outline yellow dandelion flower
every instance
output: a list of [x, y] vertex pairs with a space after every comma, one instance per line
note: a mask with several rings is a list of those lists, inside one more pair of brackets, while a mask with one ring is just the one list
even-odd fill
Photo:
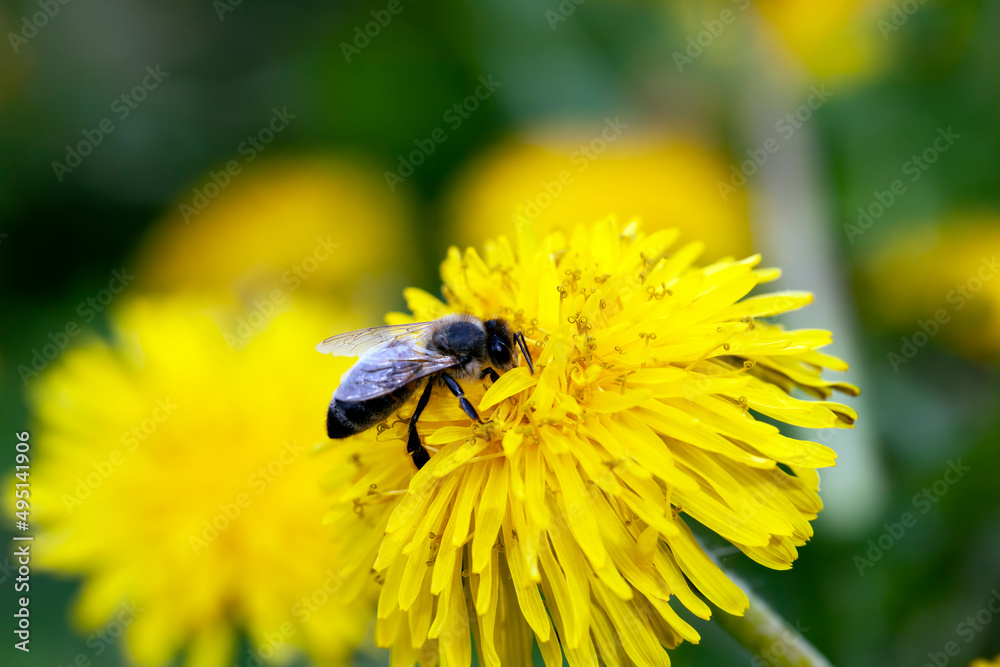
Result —
[[[763, 319], [810, 303], [809, 293], [747, 294], [778, 276], [778, 270], [758, 268], [759, 257], [695, 266], [700, 244], [670, 249], [677, 232], [642, 233], [609, 220], [536, 240], [529, 224], [521, 228], [515, 244], [502, 237], [486, 245], [486, 254], [452, 248], [442, 267], [444, 302], [415, 288], [405, 293], [413, 315], [391, 315], [390, 323], [432, 319], [453, 311], [506, 318], [533, 343], [534, 375], [522, 363], [495, 382], [471, 383], [464, 389], [486, 423], [472, 425], [449, 393], [435, 397], [420, 418], [419, 434], [432, 456], [418, 473], [405, 453], [406, 419], [381, 425], [377, 434], [336, 443], [333, 448], [352, 463], [332, 469], [328, 480], [338, 499], [328, 519], [341, 531], [346, 571], [372, 574], [381, 587], [375, 631], [375, 644], [392, 648], [392, 665], [470, 664], [472, 634], [485, 665], [527, 665], [535, 642], [547, 665], [622, 665], [668, 665], [667, 649], [700, 636], [678, 613], [678, 604], [705, 619], [711, 612], [699, 593], [729, 614], [743, 614], [748, 598], [703, 551], [691, 528], [700, 523], [767, 567], [787, 570], [813, 532], [810, 523], [821, 509], [816, 468], [834, 465], [835, 453], [821, 444], [789, 438], [757, 415], [805, 428], [850, 427], [856, 416], [848, 407], [825, 400], [834, 389], [856, 394], [854, 386], [821, 379], [821, 369], [846, 370], [844, 362], [816, 350], [831, 341], [828, 331], [787, 331]], [[822, 399], [811, 401], [791, 395], [795, 389]]]
[[[721, 38], [735, 31], [765, 29], [760, 40], [796, 70], [806, 69], [813, 79], [867, 76], [884, 68], [890, 54], [887, 43], [894, 33], [900, 30], [900, 12], [893, 7], [893, 0], [829, 0], [825, 2], [796, 2], [789, 0], [729, 0], [707, 3], [688, 0], [670, 4], [668, 10], [679, 24], [682, 48], [677, 51], [694, 61], [703, 57], [731, 66], [739, 66], [747, 56], [747, 42]], [[680, 60], [683, 74], [691, 64]]]
[[[334, 534], [321, 528], [326, 502], [320, 483], [321, 471], [309, 454], [322, 433], [322, 421], [311, 407], [330, 397], [330, 379], [347, 367], [342, 360], [321, 368], [310, 353], [315, 338], [330, 333], [330, 309], [302, 303], [274, 318], [250, 345], [233, 351], [216, 321], [231, 317], [230, 311], [214, 310], [205, 296], [132, 299], [113, 315], [114, 342], [94, 339], [64, 353], [61, 361], [31, 386], [38, 426], [31, 431], [36, 458], [32, 476], [32, 515], [40, 527], [37, 551], [39, 562], [54, 572], [84, 578], [74, 617], [87, 634], [126, 611], [125, 650], [134, 663], [157, 665], [185, 652], [188, 665], [212, 667], [288, 657], [298, 645], [319, 661], [342, 664], [363, 637], [368, 619], [331, 601], [338, 592], [356, 585], [344, 577], [333, 562]], [[236, 633], [247, 633], [255, 657], [234, 654]], [[342, 317], [341, 326], [357, 323]]]
[[762, 15], [775, 30], [788, 51], [819, 77], [862, 75], [883, 66], [888, 53], [885, 44], [888, 37], [900, 27], [894, 23], [892, 3], [887, 0], [835, 0], [819, 3], [801, 3], [784, 0], [765, 0], [758, 5]]
[[404, 195], [388, 197], [381, 174], [357, 164], [329, 158], [296, 158], [246, 166], [220, 187], [210, 178], [184, 195], [176, 210], [163, 219], [144, 244], [137, 260], [146, 267], [139, 276], [140, 287], [157, 289], [272, 289], [343, 292], [374, 266], [407, 267], [411, 261], [412, 212]]
[[990, 660], [983, 658], [978, 658], [974, 660], [970, 663], [970, 667], [1000, 667], [1000, 654], [992, 660]]
[[648, 229], [677, 228], [680, 242], [708, 239], [707, 252], [712, 256], [749, 254], [751, 245], [745, 193], [741, 190], [724, 199], [719, 192], [719, 182], [728, 183], [731, 173], [727, 158], [697, 143], [636, 126], [617, 128], [615, 118], [592, 127], [511, 138], [476, 160], [465, 170], [454, 187], [447, 208], [453, 236], [461, 245], [474, 245], [505, 232], [520, 215], [532, 222], [538, 235], [554, 229], [571, 230], [579, 220], [593, 218], [596, 211], [612, 213], [622, 219], [637, 218], [657, 223]]
[[953, 223], [908, 232], [889, 241], [881, 251], [872, 254], [866, 262], [864, 300], [872, 316], [901, 335], [896, 347], [886, 357], [894, 370], [901, 368], [931, 339], [951, 347], [969, 358], [995, 361], [1000, 358], [1000, 264], [993, 249], [1000, 246], [1000, 228], [995, 214], [957, 219]]

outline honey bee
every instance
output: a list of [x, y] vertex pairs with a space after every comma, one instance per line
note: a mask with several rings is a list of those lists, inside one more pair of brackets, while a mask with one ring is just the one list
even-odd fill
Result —
[[428, 322], [377, 327], [340, 334], [327, 339], [316, 346], [318, 351], [339, 356], [359, 356], [357, 362], [343, 375], [328, 407], [327, 422], [328, 437], [335, 439], [345, 438], [368, 430], [391, 415], [411, 397], [423, 383], [424, 387], [408, 426], [407, 451], [418, 470], [430, 459], [420, 440], [415, 426], [436, 384], [443, 384], [459, 401], [460, 406], [470, 418], [481, 423], [478, 413], [465, 396], [459, 380], [491, 378], [494, 383], [501, 373], [518, 366], [516, 344], [533, 375], [533, 366], [523, 332], [514, 332], [506, 320], [498, 318], [483, 321], [473, 315], [450, 315]]

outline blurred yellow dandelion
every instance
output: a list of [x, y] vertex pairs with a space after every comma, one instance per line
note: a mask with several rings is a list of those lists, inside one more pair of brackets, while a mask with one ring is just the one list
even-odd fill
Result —
[[[536, 240], [529, 224], [520, 229], [515, 245], [503, 237], [486, 245], [486, 254], [452, 248], [442, 267], [444, 302], [415, 288], [405, 293], [413, 315], [390, 315], [390, 323], [433, 319], [452, 311], [507, 318], [533, 342], [534, 376], [523, 365], [502, 375], [494, 385], [474, 383], [465, 391], [488, 424], [472, 424], [449, 394], [431, 402], [418, 426], [432, 457], [418, 473], [405, 452], [406, 418], [332, 447], [350, 463], [332, 469], [327, 481], [338, 498], [328, 520], [339, 528], [346, 571], [371, 574], [380, 585], [375, 644], [392, 648], [392, 665], [470, 665], [473, 635], [484, 665], [527, 665], [536, 642], [547, 666], [570, 665], [668, 665], [667, 648], [700, 637], [671, 604], [675, 600], [702, 619], [711, 614], [699, 593], [728, 613], [743, 614], [748, 598], [703, 551], [689, 525], [697, 521], [767, 567], [786, 570], [813, 532], [809, 522], [820, 512], [817, 468], [834, 464], [835, 454], [821, 444], [789, 438], [755, 415], [810, 428], [849, 427], [856, 417], [848, 407], [825, 400], [835, 388], [854, 395], [855, 386], [821, 379], [821, 369], [846, 370], [844, 362], [816, 350], [831, 341], [828, 331], [787, 331], [763, 319], [810, 303], [807, 293], [762, 294], [745, 298], [754, 288], [778, 277], [778, 270], [757, 268], [759, 257], [696, 267], [699, 243], [670, 250], [675, 231], [644, 234], [610, 220]], [[790, 395], [796, 388], [822, 400], [810, 401]]]
[[[273, 319], [251, 344], [234, 351], [213, 319], [205, 296], [130, 300], [111, 319], [117, 336], [112, 344], [95, 339], [72, 350], [32, 387], [38, 425], [33, 434], [37, 456], [33, 476], [33, 514], [40, 526], [38, 554], [46, 568], [84, 578], [75, 619], [89, 633], [126, 609], [126, 654], [138, 664], [163, 664], [185, 651], [188, 665], [213, 667], [289, 657], [293, 646], [303, 647], [317, 661], [343, 662], [362, 638], [368, 620], [330, 600], [354, 585], [333, 564], [334, 534], [320, 528], [325, 506], [318, 467], [308, 454], [322, 433], [322, 420], [310, 406], [329, 398], [329, 378], [344, 370], [346, 362], [321, 367], [310, 354], [314, 337], [329, 334], [330, 310], [302, 303]], [[248, 634], [253, 655], [233, 655], [238, 632]], [[361, 604], [372, 599], [362, 592]]]
[[538, 235], [556, 229], [571, 230], [580, 219], [592, 219], [597, 211], [611, 213], [622, 219], [642, 218], [648, 230], [677, 228], [680, 242], [707, 239], [707, 252], [712, 256], [749, 254], [751, 246], [745, 194], [743, 190], [720, 198], [719, 183], [729, 183], [730, 167], [724, 156], [694, 142], [630, 124], [620, 130], [609, 131], [616, 123], [611, 118], [603, 124], [569, 133], [565, 130], [511, 138], [478, 159], [465, 170], [452, 191], [447, 209], [454, 237], [461, 245], [477, 245], [506, 231], [519, 216], [531, 221]]
[[886, 41], [899, 27], [893, 14], [892, 3], [887, 0], [830, 0], [826, 2], [803, 3], [784, 0], [764, 0], [757, 5], [761, 14], [773, 28], [788, 52], [799, 60], [812, 72], [821, 78], [864, 75], [883, 66], [887, 54]]
[[[245, 167], [219, 188], [211, 178], [182, 204], [187, 206], [165, 217], [143, 245], [138, 262], [145, 267], [138, 277], [140, 287], [158, 289], [234, 289], [238, 291], [280, 288], [289, 291], [304, 290], [342, 295], [375, 266], [406, 267], [411, 262], [412, 212], [403, 193], [388, 198], [381, 175], [356, 163], [324, 158], [296, 158]], [[371, 238], [380, 238], [382, 243], [372, 244]]]
[[1000, 247], [1000, 230], [996, 215], [987, 214], [967, 217], [917, 231], [910, 230], [888, 240], [882, 249], [868, 257], [864, 266], [863, 304], [873, 318], [901, 335], [886, 357], [894, 372], [907, 365], [920, 350], [931, 342], [950, 346], [967, 357], [995, 362], [1000, 356], [1000, 264], [994, 249]]
[[[682, 36], [681, 47], [671, 55], [680, 73], [685, 74], [702, 56], [729, 67], [738, 66], [752, 56], [753, 47], [760, 46], [787, 64], [789, 72], [804, 75], [794, 78], [813, 82], [817, 78], [830, 80], [869, 75], [883, 68], [890, 53], [887, 42], [909, 16], [893, 5], [893, 0], [829, 0], [825, 2], [797, 2], [793, 0], [727, 0], [720, 2], [700, 2], [683, 0], [665, 5]], [[733, 32], [744, 33], [743, 39], [734, 39]]]

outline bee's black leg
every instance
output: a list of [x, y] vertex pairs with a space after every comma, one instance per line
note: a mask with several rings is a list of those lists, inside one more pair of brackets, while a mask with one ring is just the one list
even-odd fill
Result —
[[433, 378], [428, 381], [424, 390], [421, 395], [414, 412], [409, 421], [407, 451], [411, 457], [417, 469], [421, 469], [429, 460], [429, 454], [422, 444], [416, 429], [416, 425], [420, 415], [426, 407], [429, 400], [434, 382]]
[[523, 332], [519, 331], [515, 335], [514, 339], [519, 347], [529, 368], [529, 372], [533, 375], [533, 365], [532, 360], [527, 348], [527, 343]]
[[479, 416], [472, 404], [464, 397], [464, 392], [459, 384], [452, 377], [442, 372], [440, 376], [448, 388], [459, 400], [461, 407], [470, 418], [481, 423]]
[[495, 383], [499, 378], [499, 374], [495, 370], [490, 367], [486, 367], [481, 371], [479, 379], [481, 380], [488, 376], [492, 379], [490, 380]]

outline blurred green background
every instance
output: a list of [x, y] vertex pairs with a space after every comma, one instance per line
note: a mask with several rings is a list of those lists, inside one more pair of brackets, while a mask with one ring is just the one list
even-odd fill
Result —
[[[815, 291], [818, 302], [787, 323], [832, 329], [835, 353], [852, 363], [849, 379], [863, 387], [858, 430], [818, 436], [839, 452], [838, 469], [823, 472], [825, 509], [792, 572], [770, 572], [718, 547], [718, 555], [836, 665], [923, 665], [950, 640], [962, 648], [950, 665], [1000, 653], [1000, 618], [966, 640], [957, 625], [982, 609], [1000, 583], [1000, 417], [996, 361], [1000, 358], [1000, 280], [993, 281], [1000, 236], [1000, 10], [998, 2], [644, 2], [632, 0], [352, 3], [296, 2], [77, 2], [45, 4], [4, 0], [0, 10], [0, 223], [0, 356], [5, 472], [13, 465], [13, 433], [34, 427], [25, 394], [33, 358], [69, 320], [101, 335], [108, 328], [104, 308], [78, 309], [107, 286], [114, 270], [134, 271], [136, 292], [187, 286], [244, 290], [260, 265], [290, 267], [329, 233], [348, 258], [323, 265], [313, 280], [361, 326], [402, 305], [401, 289], [410, 284], [437, 291], [437, 268], [448, 246], [511, 231], [519, 214], [555, 226], [607, 215], [640, 216], [649, 228], [676, 226], [709, 244], [706, 258], [762, 251], [765, 263], [786, 269], [781, 287]], [[12, 649], [13, 574], [7, 546], [0, 574], [5, 664], [68, 665], [81, 653], [98, 665], [123, 664], [117, 643], [97, 657], [68, 619], [79, 581], [33, 572], [33, 651], [27, 656]], [[751, 656], [713, 623], [697, 622], [703, 641], [671, 652], [675, 665], [768, 663], [769, 656]], [[357, 664], [385, 664], [385, 653], [362, 648]], [[907, 511], [917, 518], [898, 538], [891, 532]], [[947, 472], [959, 459], [968, 469], [959, 479]], [[2, 540], [11, 545], [11, 521], [3, 521]]]

